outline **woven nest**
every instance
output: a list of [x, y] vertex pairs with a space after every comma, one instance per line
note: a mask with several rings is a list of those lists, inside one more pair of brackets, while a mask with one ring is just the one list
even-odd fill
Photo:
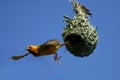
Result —
[[[73, 6], [73, 11], [74, 9], [75, 14], [73, 19], [71, 19], [66, 16], [64, 16], [65, 20], [65, 21], [67, 24], [64, 28], [62, 35], [64, 42], [70, 41], [69, 42], [71, 43], [67, 45], [66, 46], [67, 50], [72, 54], [76, 56], [82, 57], [90, 55], [95, 49], [98, 41], [98, 36], [96, 30], [97, 29], [92, 26], [91, 25], [88, 19], [87, 15], [88, 11], [90, 15], [91, 14], [87, 8], [83, 7], [80, 3], [76, 2], [72, 2]], [[87, 12], [84, 11], [86, 10]]]

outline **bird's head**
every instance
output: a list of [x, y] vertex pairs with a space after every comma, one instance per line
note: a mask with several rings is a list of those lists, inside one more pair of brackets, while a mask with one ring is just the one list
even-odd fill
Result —
[[26, 50], [30, 53], [37, 53], [38, 49], [38, 47], [33, 45], [29, 45]]

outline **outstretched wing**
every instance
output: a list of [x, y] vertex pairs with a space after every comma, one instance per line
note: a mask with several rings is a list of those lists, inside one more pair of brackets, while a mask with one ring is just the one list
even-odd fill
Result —
[[53, 39], [51, 40], [50, 40], [40, 45], [38, 45], [38, 49], [41, 50], [46, 50], [50, 48], [51, 47], [60, 46], [61, 44], [58, 40], [54, 39]]
[[54, 39], [52, 40], [50, 40], [43, 44], [43, 45], [50, 46], [59, 46], [61, 44], [58, 40]]
[[60, 43], [58, 40], [50, 40], [44, 43], [45, 44], [38, 45], [38, 51], [39, 55], [48, 55], [54, 53], [56, 53], [57, 50], [61, 44]]
[[13, 60], [18, 60], [30, 54], [28, 53], [26, 53], [26, 54], [18, 56], [13, 56], [9, 58]]

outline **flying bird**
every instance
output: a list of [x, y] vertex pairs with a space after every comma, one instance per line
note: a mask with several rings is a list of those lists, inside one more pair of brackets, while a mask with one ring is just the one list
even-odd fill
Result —
[[60, 63], [59, 60], [60, 58], [57, 54], [57, 50], [61, 47], [68, 44], [69, 42], [60, 43], [58, 40], [54, 39], [55, 40], [50, 40], [42, 44], [38, 45], [29, 45], [26, 50], [29, 52], [25, 54], [20, 56], [13, 56], [9, 58], [13, 60], [18, 60], [30, 54], [31, 54], [36, 57], [49, 55], [54, 54], [54, 60], [59, 63]]

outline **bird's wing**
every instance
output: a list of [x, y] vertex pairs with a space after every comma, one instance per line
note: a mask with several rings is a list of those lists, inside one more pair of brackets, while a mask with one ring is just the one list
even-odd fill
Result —
[[91, 16], [92, 16], [92, 13], [89, 12], [91, 11], [84, 6], [82, 4], [81, 6], [85, 13]]
[[82, 10], [87, 14], [91, 16], [92, 16], [92, 12], [91, 14], [89, 9], [88, 9], [83, 5], [75, 0], [70, 0], [70, 2], [74, 7], [74, 11], [77, 12], [75, 11], [80, 12], [76, 9], [80, 7], [81, 7]]
[[43, 44], [43, 45], [50, 46], [59, 46], [60, 44], [60, 42], [59, 41], [54, 39], [55, 40], [50, 40]]
[[38, 45], [37, 46], [39, 50], [45, 50], [51, 48], [49, 47], [60, 46], [61, 45], [59, 41], [54, 39], [55, 40], [50, 40], [42, 44]]

